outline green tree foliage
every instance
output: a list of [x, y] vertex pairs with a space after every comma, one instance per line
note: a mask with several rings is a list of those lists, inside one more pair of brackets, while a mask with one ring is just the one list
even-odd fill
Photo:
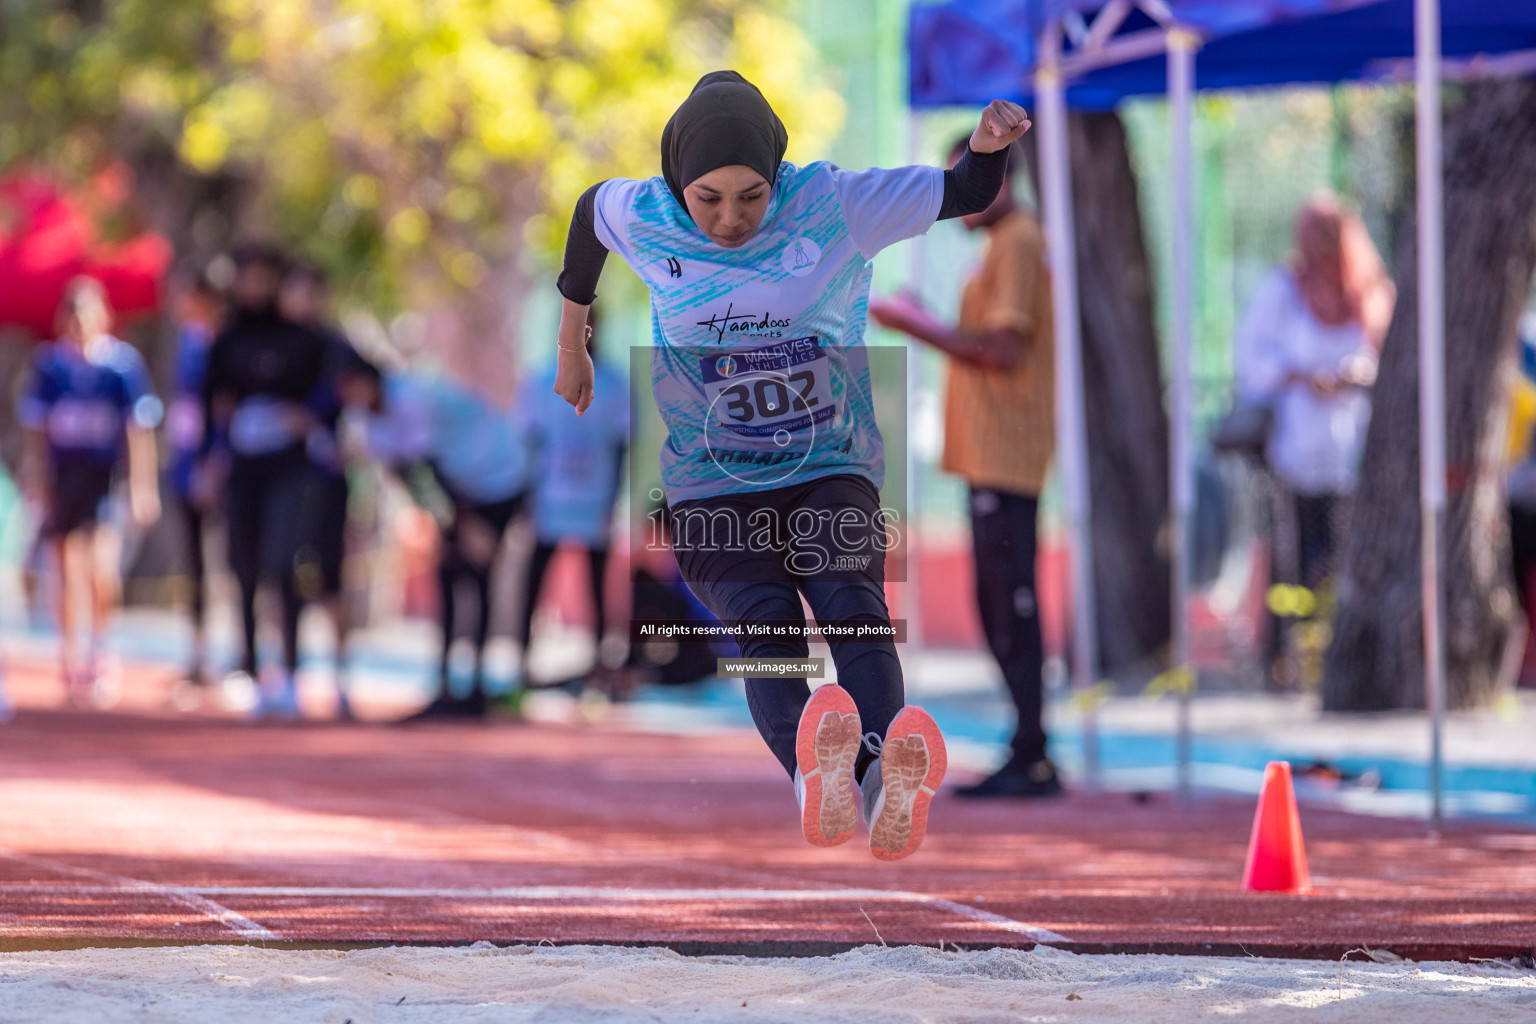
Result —
[[814, 52], [782, 10], [756, 0], [79, 0], [0, 0], [0, 168], [23, 162], [77, 175], [155, 145], [175, 153], [183, 169], [199, 175], [232, 175], [255, 183], [253, 207], [240, 220], [293, 240], [349, 279], [375, 304], [434, 302], [482, 285], [488, 272], [517, 261], [526, 247], [548, 254], [559, 246], [566, 214], [584, 187], [606, 176], [656, 173], [659, 130], [698, 76], [714, 67], [735, 67], [762, 87], [790, 127], [792, 158], [818, 152], [842, 125], [841, 101], [818, 77]]

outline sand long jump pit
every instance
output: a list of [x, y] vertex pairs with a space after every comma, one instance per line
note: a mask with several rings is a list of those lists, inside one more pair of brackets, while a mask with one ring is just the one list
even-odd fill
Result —
[[246, 946], [138, 947], [0, 954], [0, 1020], [59, 1024], [111, 1021], [208, 1022], [508, 1022], [782, 1021], [796, 1024], [1033, 1021], [1147, 1022], [1196, 1020], [1385, 1022], [1528, 1021], [1536, 1014], [1536, 973], [1513, 963], [1377, 963], [1358, 956], [1346, 962], [1141, 955], [1078, 955], [1046, 947], [960, 952], [917, 946], [867, 946], [834, 956], [797, 958], [688, 957], [664, 948], [479, 945], [449, 948], [399, 947], [358, 950], [275, 950]]

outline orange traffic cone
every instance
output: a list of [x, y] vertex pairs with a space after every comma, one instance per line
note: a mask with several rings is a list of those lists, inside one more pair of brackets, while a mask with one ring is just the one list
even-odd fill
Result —
[[1242, 885], [1245, 891], [1301, 892], [1311, 887], [1302, 835], [1288, 762], [1276, 761], [1267, 765], [1253, 824]]

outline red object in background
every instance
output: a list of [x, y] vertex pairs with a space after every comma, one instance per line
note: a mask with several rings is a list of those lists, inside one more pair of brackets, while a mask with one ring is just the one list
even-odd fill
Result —
[[1275, 761], [1267, 765], [1252, 829], [1242, 884], [1244, 891], [1285, 892], [1304, 892], [1311, 886], [1289, 762]]
[[0, 181], [0, 326], [19, 326], [44, 339], [54, 335], [55, 312], [68, 281], [82, 273], [98, 279], [105, 287], [117, 318], [155, 310], [159, 304], [159, 285], [173, 258], [170, 243], [160, 235], [146, 231], [119, 243], [102, 240], [94, 213], [115, 211], [124, 205], [132, 189], [128, 172], [119, 165], [96, 175], [86, 187], [72, 194], [42, 175], [25, 174]]

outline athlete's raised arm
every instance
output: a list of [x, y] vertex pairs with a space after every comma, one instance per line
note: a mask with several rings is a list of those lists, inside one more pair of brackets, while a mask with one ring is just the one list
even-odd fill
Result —
[[991, 204], [1001, 189], [1007, 169], [1007, 149], [1032, 126], [1022, 106], [1003, 100], [994, 100], [984, 111], [960, 160], [945, 173], [943, 200], [938, 219], [947, 219], [981, 212]]

